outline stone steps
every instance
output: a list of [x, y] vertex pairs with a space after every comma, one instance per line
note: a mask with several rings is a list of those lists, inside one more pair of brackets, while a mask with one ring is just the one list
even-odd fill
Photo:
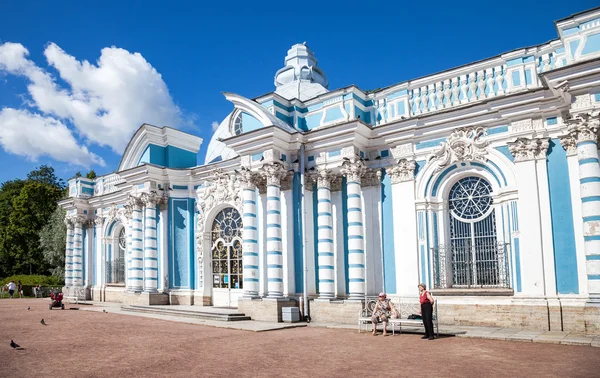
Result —
[[208, 310], [204, 310], [193, 311], [189, 310], [160, 308], [149, 306], [140, 306], [133, 305], [129, 306], [124, 306], [120, 308], [124, 311], [153, 314], [181, 317], [186, 317], [209, 320], [224, 321], [240, 321], [251, 320], [251, 318], [242, 313], [237, 312], [232, 310], [231, 312], [222, 312], [224, 311], [215, 312]]

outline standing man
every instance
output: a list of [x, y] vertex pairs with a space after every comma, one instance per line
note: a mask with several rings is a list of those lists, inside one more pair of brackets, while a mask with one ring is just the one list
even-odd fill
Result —
[[12, 298], [13, 298], [16, 287], [16, 284], [11, 280], [6, 286], [8, 287], [9, 297]]

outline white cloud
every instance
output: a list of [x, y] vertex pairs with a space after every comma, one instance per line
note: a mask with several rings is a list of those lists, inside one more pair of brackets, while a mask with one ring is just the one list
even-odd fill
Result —
[[40, 156], [47, 155], [59, 161], [67, 162], [88, 168], [93, 164], [102, 166], [106, 164], [102, 158], [91, 152], [84, 146], [79, 145], [68, 128], [58, 120], [51, 117], [45, 117], [37, 114], [33, 114], [26, 110], [20, 110], [5, 108], [0, 111], [0, 143], [7, 152], [24, 156], [31, 160], [36, 161]]
[[212, 131], [215, 132], [219, 126], [219, 123], [215, 121], [214, 120], [211, 124]]
[[[159, 126], [169, 125], [176, 127], [183, 123], [180, 110], [174, 103], [160, 74], [138, 53], [131, 53], [126, 50], [114, 47], [102, 49], [99, 60], [94, 64], [87, 61], [80, 61], [68, 54], [54, 43], [49, 43], [44, 52], [48, 65], [56, 69], [60, 77], [67, 85], [63, 88], [50, 73], [27, 58], [29, 51], [20, 43], [5, 43], [0, 45], [0, 72], [26, 77], [29, 82], [27, 86], [30, 98], [27, 104], [35, 111], [41, 113], [36, 115], [29, 112], [21, 114], [20, 121], [33, 121], [35, 125], [22, 124], [20, 129], [13, 131], [25, 133], [29, 127], [43, 133], [35, 137], [43, 140], [46, 132], [56, 132], [57, 128], [65, 127], [61, 131], [70, 137], [69, 141], [82, 152], [88, 149], [79, 145], [73, 133], [83, 139], [84, 143], [111, 147], [116, 153], [122, 153], [133, 132], [145, 122]], [[12, 147], [12, 152], [31, 157], [46, 154], [55, 158], [60, 155], [48, 148], [43, 150], [42, 144], [29, 143], [38, 147], [29, 154], [19, 148]], [[28, 134], [19, 137], [31, 142], [33, 137]], [[87, 161], [95, 161], [90, 154]], [[70, 130], [66, 125], [72, 125], [74, 130]]]

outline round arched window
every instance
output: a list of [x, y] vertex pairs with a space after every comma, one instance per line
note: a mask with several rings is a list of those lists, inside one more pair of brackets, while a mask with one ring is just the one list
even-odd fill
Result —
[[471, 220], [483, 217], [487, 214], [492, 204], [491, 187], [489, 183], [482, 178], [473, 176], [461, 179], [451, 188], [449, 196], [449, 207], [455, 217], [459, 219], [467, 220]]

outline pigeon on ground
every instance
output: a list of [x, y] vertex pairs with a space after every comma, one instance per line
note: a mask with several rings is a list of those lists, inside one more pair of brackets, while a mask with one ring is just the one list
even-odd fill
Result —
[[20, 348], [20, 345], [16, 344], [12, 339], [10, 345], [13, 349]]
[[44, 320], [43, 318], [40, 323], [43, 325], [47, 325], [46, 324]]
[[30, 306], [28, 306], [27, 310], [30, 310]]
[[103, 308], [103, 312], [105, 313], [108, 312], [104, 309]]

